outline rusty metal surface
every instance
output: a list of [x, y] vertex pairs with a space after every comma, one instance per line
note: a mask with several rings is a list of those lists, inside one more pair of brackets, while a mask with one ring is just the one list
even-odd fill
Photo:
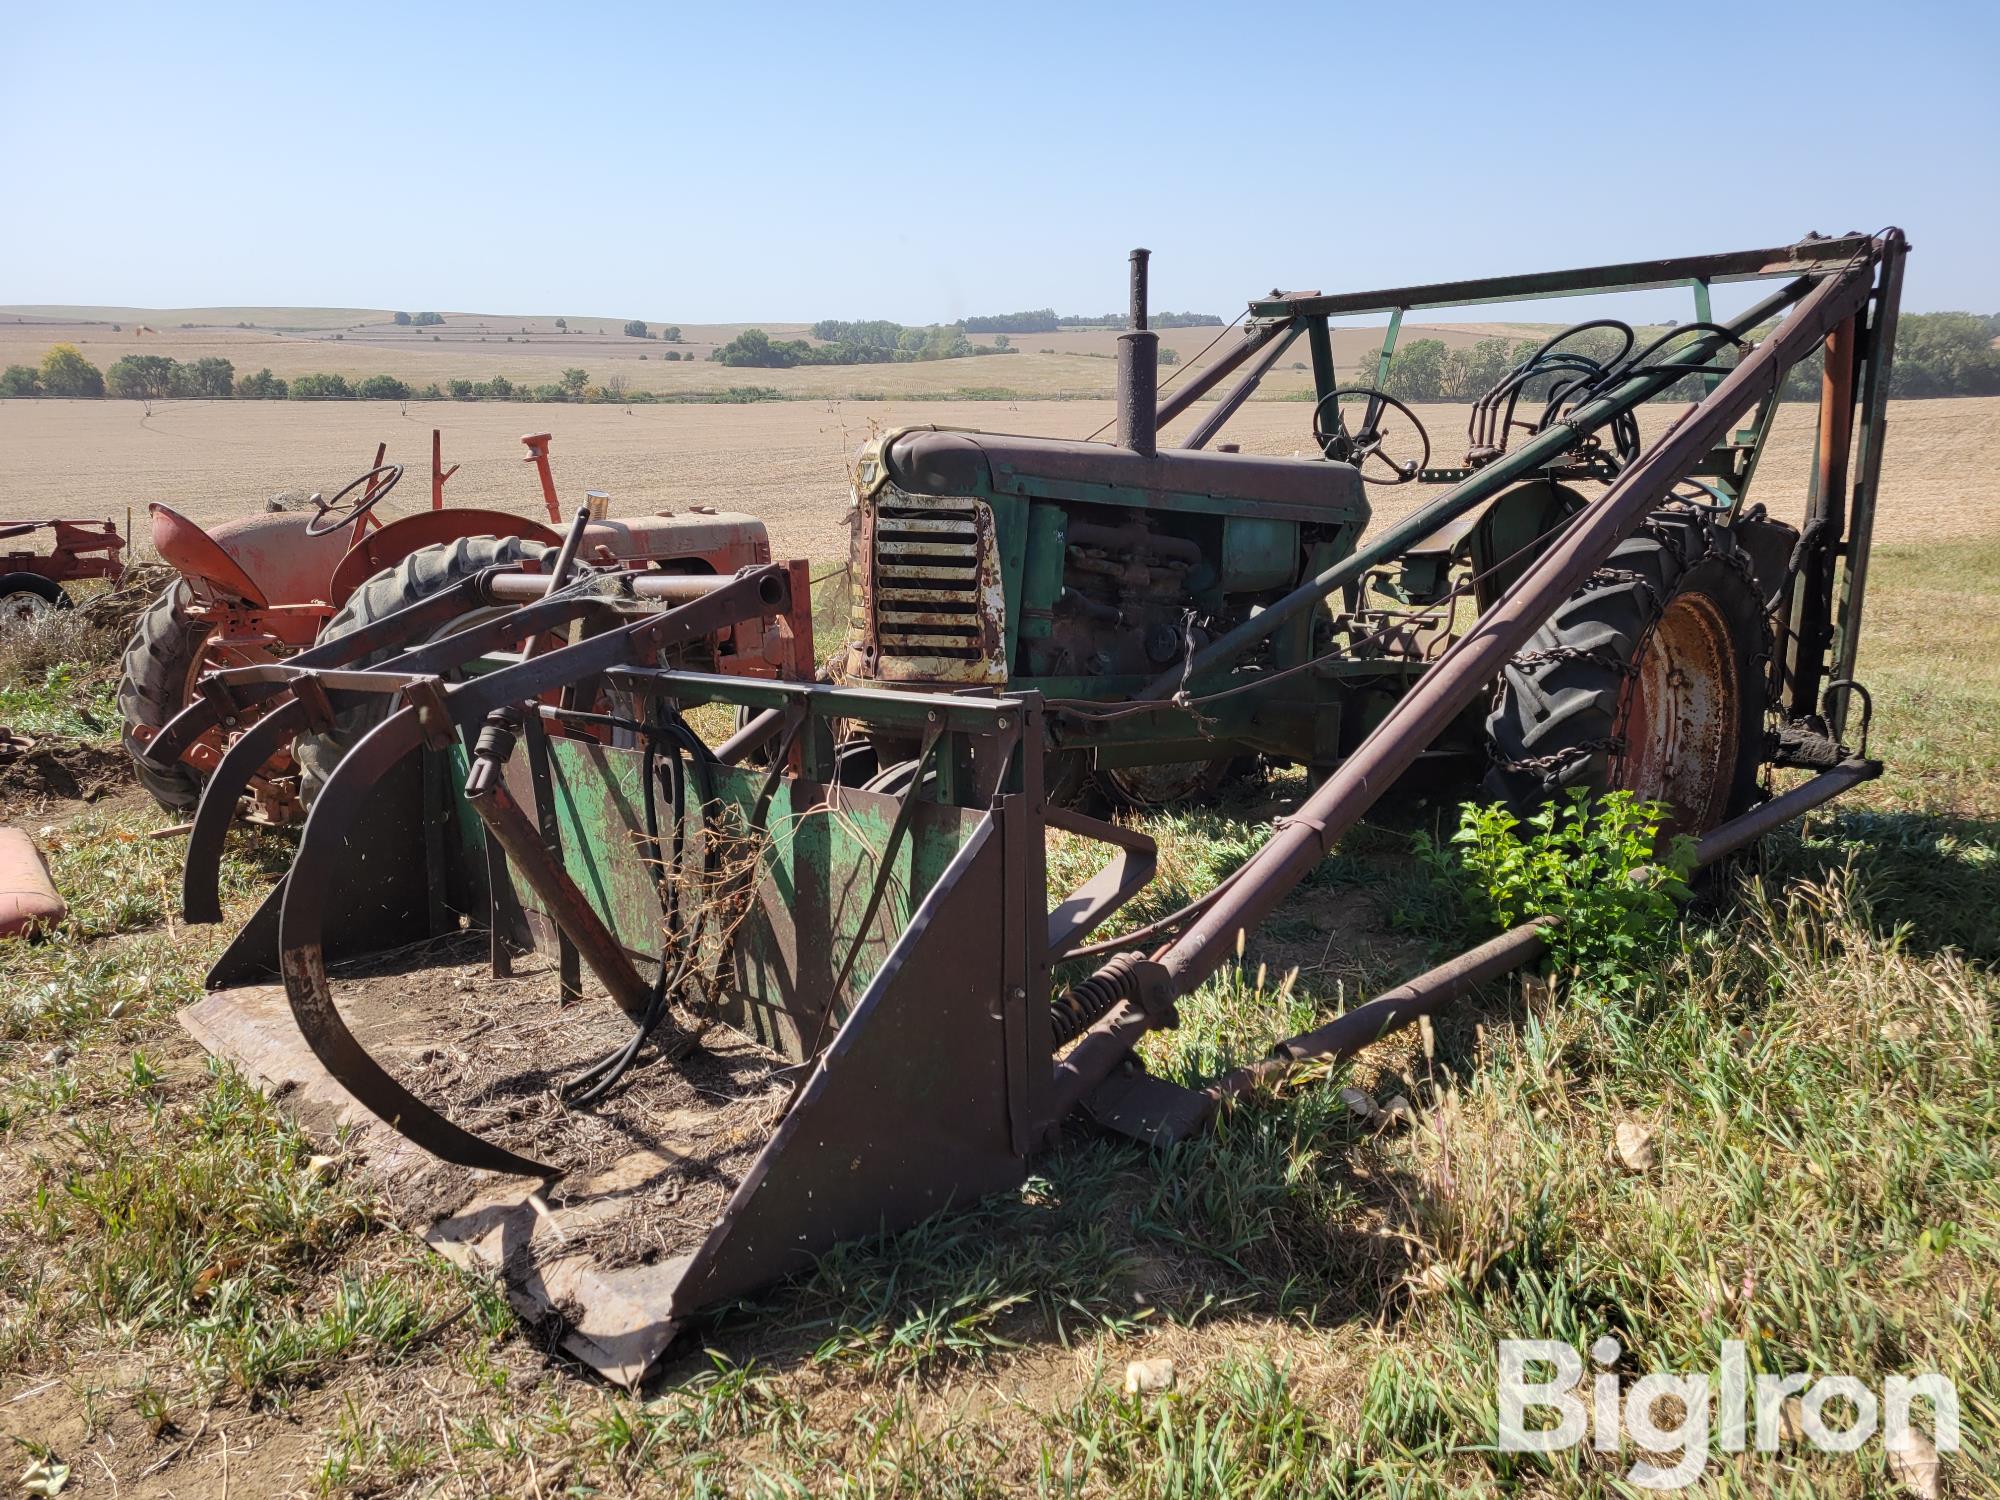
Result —
[[1543, 296], [1582, 295], [1603, 290], [1642, 290], [1681, 286], [1697, 280], [1714, 284], [1782, 276], [1837, 274], [1855, 255], [1868, 253], [1873, 242], [1865, 235], [1810, 239], [1785, 246], [1676, 258], [1637, 261], [1551, 272], [1529, 273], [1335, 295], [1297, 294], [1253, 301], [1249, 307], [1253, 318], [1286, 318], [1304, 315], [1334, 316], [1522, 300]]
[[885, 485], [858, 508], [857, 550], [861, 559], [854, 608], [863, 625], [844, 655], [845, 677], [926, 684], [1002, 685], [1008, 678], [1005, 644], [1007, 603], [991, 506], [975, 498], [906, 493], [899, 486]]
[[1119, 446], [1148, 459], [1157, 452], [1156, 406], [1157, 400], [1159, 335], [1148, 331], [1132, 330], [1117, 336], [1115, 387], [1116, 437]]
[[153, 544], [162, 559], [191, 580], [205, 582], [227, 598], [260, 607], [325, 601], [328, 576], [349, 545], [344, 531], [310, 537], [305, 533], [309, 516], [295, 512], [260, 513], [205, 529], [167, 506], [157, 503], [149, 506]]
[[1752, 683], [1740, 680], [1728, 622], [1712, 598], [1687, 592], [1673, 599], [1648, 636], [1622, 687], [1615, 721], [1624, 747], [1617, 757], [1616, 782], [1643, 800], [1664, 802], [1674, 809], [1675, 830], [1696, 835], [1718, 824], [1727, 814], [1740, 754], [1739, 731]]
[[1005, 877], [1002, 841], [992, 817], [982, 819], [917, 911], [893, 952], [824, 1052], [791, 1108], [673, 1290], [671, 1308], [677, 1317], [737, 1296], [809, 1264], [812, 1257], [845, 1239], [907, 1226], [937, 1211], [1021, 1183], [1028, 1169], [1014, 1149], [1009, 1119], [1005, 1023], [998, 1004], [1008, 962], [1002, 911]]
[[[339, 671], [346, 664], [412, 639], [421, 639], [486, 598], [484, 575], [474, 575], [432, 597], [277, 665], [221, 671], [204, 680], [202, 697], [168, 724], [147, 751], [170, 761], [218, 722], [235, 730], [235, 738], [206, 783], [192, 826], [183, 871], [183, 913], [188, 922], [220, 921], [219, 883], [221, 854], [242, 793], [294, 736], [316, 728], [309, 697], [266, 708], [275, 698], [309, 679], [328, 700], [327, 721], [335, 705], [345, 708], [356, 691], [393, 692], [409, 677], [449, 673], [494, 650], [520, 644], [519, 630], [536, 635], [590, 613], [600, 601], [583, 594], [548, 600], [389, 658], [367, 673]], [[231, 711], [239, 703], [264, 715], [244, 729]], [[609, 588], [616, 579], [594, 580]]]
[[124, 538], [112, 521], [55, 518], [0, 525], [0, 541], [12, 541], [45, 530], [51, 532], [49, 553], [11, 548], [0, 552], [0, 574], [24, 571], [57, 583], [95, 578], [116, 578], [123, 567]]
[[411, 554], [423, 548], [470, 536], [516, 536], [550, 545], [559, 544], [559, 534], [540, 523], [503, 512], [468, 507], [421, 511], [395, 520], [368, 532], [340, 558], [325, 586], [326, 601], [337, 611], [356, 588], [379, 571], [394, 567]]
[[[1851, 497], [1849, 531], [1843, 548], [1841, 574], [1835, 601], [1835, 645], [1828, 675], [1831, 682], [1851, 681], [1855, 673], [1878, 496], [1904, 268], [1909, 246], [1900, 234], [1889, 236], [1882, 252], [1882, 270], [1865, 349], [1868, 362], [1855, 478]], [[1844, 733], [1849, 704], [1843, 696], [1832, 708], [1830, 723], [1835, 739]]]
[[1823, 665], [1833, 633], [1832, 606], [1838, 547], [1847, 526], [1849, 465], [1853, 434], [1855, 358], [1861, 310], [1833, 328], [1825, 339], [1814, 471], [1803, 536], [1806, 552], [1789, 613], [1788, 632], [1792, 650], [1789, 708], [1794, 719], [1812, 714], [1818, 707]]
[[[988, 810], [916, 803], [908, 856], [899, 860], [889, 886], [912, 904], [882, 911], [880, 955], [854, 967], [854, 993], [791, 1049], [814, 1068], [707, 1238], [692, 1255], [651, 1267], [605, 1268], [571, 1243], [637, 1183], [657, 1184], [676, 1170], [673, 1160], [642, 1148], [536, 1205], [520, 1184], [498, 1184], [433, 1227], [431, 1241], [463, 1264], [503, 1274], [515, 1299], [543, 1314], [561, 1308], [568, 1348], [616, 1380], [636, 1381], [690, 1313], [782, 1275], [842, 1238], [896, 1227], [1023, 1180], [1039, 1060], [1047, 1054], [1046, 1017], [1027, 996], [1047, 975], [1034, 900], [1042, 888], [1042, 835], [1023, 792], [1004, 795]], [[451, 1122], [396, 1093], [395, 1080], [372, 1074], [361, 1036], [312, 1008], [332, 1001], [297, 923], [306, 871], [323, 873], [341, 795], [362, 788], [377, 739], [414, 716], [408, 709], [363, 742], [328, 783], [282, 906], [286, 997], [300, 1036], [281, 1069], [264, 1060], [276, 1084], [311, 1075], [308, 1103], [334, 1101], [354, 1119], [354, 1106], [451, 1160], [503, 1170], [537, 1166], [518, 1155], [455, 1140]], [[894, 797], [791, 781], [773, 815], [792, 841], [771, 860], [769, 908], [798, 925], [784, 941], [813, 959], [778, 977], [750, 966], [741, 982], [783, 1003], [823, 985], [841, 935], [875, 872], [868, 850], [884, 845], [882, 824], [902, 814]], [[552, 740], [552, 766], [561, 801], [600, 825], [594, 849], [565, 838], [566, 855], [596, 860], [578, 880], [598, 903], [597, 880], [632, 888], [634, 879], [603, 868], [630, 851], [632, 753], [578, 741]], [[1023, 785], [1034, 790], [1039, 727], [1029, 704], [954, 703], [946, 717], [993, 732], [1023, 755]], [[270, 1049], [270, 992], [261, 1005], [235, 1006], [203, 1039], [229, 1056]], [[659, 914], [612, 898], [603, 905], [643, 940], [657, 941]], [[563, 651], [452, 690], [463, 697], [507, 674], [563, 670]], [[896, 714], [925, 711], [900, 695], [859, 695]], [[810, 840], [851, 837], [851, 854], [830, 858]], [[521, 690], [526, 675], [485, 691], [487, 699]], [[594, 802], [573, 794], [594, 783], [608, 793]], [[728, 773], [749, 786], [761, 776], [748, 768]], [[743, 948], [758, 951], [752, 918]], [[823, 896], [805, 878], [826, 873]], [[471, 699], [450, 706], [462, 720]]]
[[512, 868], [523, 875], [559, 928], [575, 942], [583, 959], [621, 1009], [634, 1018], [645, 1012], [650, 990], [595, 908], [544, 843], [534, 824], [503, 785], [494, 784], [479, 792], [468, 791], [466, 802], [478, 813], [489, 834], [505, 852]]
[[884, 449], [891, 475], [903, 490], [918, 493], [968, 493], [964, 486], [984, 471], [989, 488], [1007, 493], [1031, 493], [1033, 478], [1102, 485], [1107, 491], [1162, 492], [1161, 500], [1170, 506], [1172, 494], [1222, 498], [1257, 505], [1261, 513], [1301, 521], [1328, 521], [1350, 514], [1367, 514], [1361, 483], [1351, 468], [1322, 461], [1167, 448], [1150, 455], [1097, 443], [997, 434], [916, 430], [905, 432]]
[[[333, 611], [367, 578], [425, 547], [472, 535], [515, 535], [554, 544], [556, 533], [534, 521], [479, 508], [442, 509], [441, 434], [432, 431], [432, 509], [368, 531], [374, 519], [363, 512], [387, 493], [377, 474], [401, 469], [380, 464], [348, 488], [366, 484], [345, 519], [313, 535], [331, 511], [314, 518], [283, 512], [244, 517], [205, 531], [165, 505], [151, 506], [155, 549], [190, 580], [196, 617], [212, 626], [205, 666], [215, 668], [271, 659], [310, 648]], [[767, 530], [758, 518], [699, 506], [684, 514], [592, 521], [582, 543], [581, 559], [596, 569], [657, 571], [662, 580], [689, 575], [718, 579], [770, 560]], [[802, 598], [797, 609], [721, 628], [713, 642], [715, 663], [725, 671], [782, 678], [811, 672], [810, 603]], [[215, 769], [227, 747], [215, 715], [199, 723], [190, 719], [172, 735], [155, 735], [149, 726], [131, 726], [131, 740], [161, 770], [182, 759], [204, 775]], [[244, 782], [266, 822], [292, 822], [303, 812], [289, 742], [266, 736], [272, 754]], [[527, 439], [555, 520], [559, 515], [547, 458], [547, 434]], [[690, 596], [691, 585], [671, 584], [644, 597], [677, 600]], [[246, 697], [229, 730], [246, 726], [262, 711]]]
[[1152, 837], [1141, 830], [1097, 819], [1067, 808], [1049, 806], [1044, 815], [1046, 826], [1103, 843], [1115, 852], [1103, 868], [1047, 911], [1046, 945], [1050, 961], [1059, 959], [1084, 942], [1093, 931], [1150, 883], [1157, 869], [1157, 846]]
[[[1485, 504], [1515, 482], [1535, 475], [1564, 453], [1680, 378], [1679, 371], [1702, 365], [1724, 341], [1720, 336], [1696, 337], [1650, 372], [1639, 372], [1599, 398], [1573, 410], [1522, 445], [1462, 480], [1437, 498], [1416, 509], [1254, 616], [1198, 650], [1189, 664], [1163, 672], [1138, 695], [1150, 699], [1166, 699], [1191, 679], [1229, 667], [1257, 644], [1299, 616], [1320, 609], [1335, 591], [1348, 587], [1464, 515]], [[1790, 287], [1758, 302], [1729, 326], [1745, 332], [1777, 314], [1797, 298]]]
[[285, 892], [280, 922], [280, 965], [301, 1033], [324, 1066], [362, 1103], [438, 1156], [462, 1166], [522, 1175], [549, 1176], [551, 1168], [471, 1134], [434, 1110], [388, 1073], [360, 1046], [340, 1017], [325, 967], [329, 920], [325, 887], [316, 873], [333, 867], [364, 816], [377, 782], [422, 743], [445, 748], [496, 709], [531, 700], [564, 683], [594, 675], [635, 655], [649, 655], [693, 640], [732, 620], [789, 603], [789, 572], [769, 565], [748, 571], [700, 601], [634, 622], [545, 655], [453, 686], [442, 686], [428, 707], [422, 699], [373, 728], [338, 765], [313, 806]]
[[1291, 347], [1297, 337], [1295, 328], [1271, 342], [1250, 362], [1241, 379], [1225, 394], [1187, 437], [1182, 445], [1185, 449], [1204, 449], [1224, 426], [1261, 385], [1262, 380]]
[[[413, 758], [391, 769], [376, 786], [369, 817], [341, 841], [332, 859], [311, 876], [326, 917], [325, 962], [337, 962], [435, 936], [439, 923], [432, 893], [446, 882], [450, 870], [433, 865], [426, 824], [432, 813], [423, 798], [423, 767]], [[279, 951], [281, 913], [290, 882], [290, 873], [280, 879], [209, 971], [204, 982], [208, 988], [274, 979], [281, 974]]]
[[[1694, 409], [1623, 474], [1389, 712], [1370, 736], [1243, 867], [1237, 879], [1160, 954], [1168, 996], [1189, 992], [1226, 959], [1243, 933], [1259, 924], [1488, 683], [1557, 605], [1571, 594], [1753, 403], [1870, 295], [1875, 261], [1864, 256], [1819, 282], [1787, 317]], [[1127, 1000], [1098, 1022], [1058, 1066], [1055, 1087], [1060, 1096], [1078, 1100], [1115, 1068], [1156, 1017]]]
[[1163, 959], [1180, 990], [1199, 982], [1233, 949], [1236, 932], [1259, 921], [1488, 683], [1562, 599], [1566, 599], [1775, 379], [1868, 298], [1873, 262], [1861, 260], [1825, 280], [1681, 422], [1624, 473], [1416, 685], [1369, 737], [1250, 862], [1252, 869]]
[[[895, 796], [788, 777], [773, 792], [759, 872], [733, 935], [732, 970], [722, 989], [720, 1016], [730, 1024], [798, 1061], [809, 1057], [812, 1039], [848, 1011], [895, 943], [916, 903], [949, 865], [978, 813], [930, 802], [912, 803], [909, 835], [892, 854], [885, 901], [864, 924], [859, 918], [901, 804]], [[568, 874], [609, 926], [623, 950], [650, 961], [660, 954], [662, 930], [656, 875], [641, 855], [640, 753], [581, 740], [552, 740], [550, 770]], [[767, 774], [761, 768], [716, 770], [717, 799], [726, 807], [748, 808]], [[834, 982], [849, 945], [857, 949], [851, 971], [837, 986]], [[701, 836], [699, 810], [686, 814], [689, 837]], [[524, 891], [522, 899], [548, 918], [555, 913]], [[515, 776], [517, 794], [526, 795], [525, 779]]]
[[1250, 360], [1281, 340], [1288, 344], [1296, 335], [1296, 329], [1287, 321], [1273, 321], [1250, 327], [1236, 344], [1180, 384], [1173, 394], [1160, 402], [1156, 414], [1156, 427], [1163, 427], [1182, 414]]

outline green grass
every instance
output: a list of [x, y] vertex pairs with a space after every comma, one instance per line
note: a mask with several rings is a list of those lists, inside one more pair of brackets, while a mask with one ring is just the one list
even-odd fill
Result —
[[22, 735], [34, 737], [49, 734], [80, 738], [102, 738], [120, 722], [115, 699], [115, 677], [59, 662], [26, 681], [11, 681], [0, 686], [0, 723]]
[[[1999, 954], [2000, 545], [1878, 554], [1862, 673], [1878, 695], [1874, 745], [1891, 774], [1768, 845], [1761, 871], [1701, 904], [1614, 985], [1500, 985], [1435, 1026], [1231, 1108], [1209, 1136], [1149, 1154], [1078, 1134], [1040, 1160], [1026, 1188], [827, 1255], [812, 1272], [698, 1323], [694, 1346], [637, 1398], [594, 1387], [515, 1323], [503, 1300], [378, 1219], [360, 1172], [305, 1138], [238, 1076], [203, 1067], [170, 1018], [199, 988], [221, 935], [171, 924], [177, 847], [140, 837], [148, 816], [84, 814], [50, 842], [74, 914], [54, 942], [0, 945], [0, 1394], [58, 1381], [84, 1415], [58, 1455], [88, 1478], [100, 1454], [125, 1484], [180, 1446], [212, 1465], [216, 1429], [307, 1443], [298, 1483], [321, 1494], [522, 1493], [981, 1495], [1623, 1494], [1624, 1461], [1493, 1453], [1495, 1339], [1619, 1337], [1625, 1371], [1714, 1368], [1723, 1338], [1744, 1339], [1759, 1370], [1884, 1376], [1934, 1366], [1959, 1384], [1966, 1450], [1948, 1461], [1947, 1494], [1993, 1491], [2000, 1357], [2000, 1191], [1990, 1143], [2000, 1134]], [[1403, 831], [1362, 832], [1145, 1046], [1156, 1072], [1194, 1082], [1338, 1010], [1456, 934], [1465, 906], [1409, 857]], [[1266, 835], [1269, 790], [1142, 822], [1162, 843], [1162, 879], [1125, 922], [1155, 917], [1239, 865]], [[1703, 1494], [1896, 1494], [1878, 1444], [1856, 1455], [1715, 1460]], [[236, 845], [224, 889], [239, 914], [284, 860], [282, 839]], [[1341, 1102], [1347, 1086], [1412, 1102], [1415, 1127], [1378, 1132]], [[1125, 1396], [1124, 1362], [1158, 1354], [1176, 1361], [1173, 1392]], [[1659, 1162], [1639, 1173], [1611, 1161], [1620, 1121], [1655, 1131]], [[1054, 839], [1052, 884], [1089, 873], [1085, 846]], [[1397, 946], [1398, 968], [1344, 952], [1350, 937]], [[50, 1438], [0, 1407], [0, 1431], [30, 1445]], [[61, 705], [40, 680], [0, 701]], [[1331, 934], [1344, 946], [1338, 967], [1312, 961]]]

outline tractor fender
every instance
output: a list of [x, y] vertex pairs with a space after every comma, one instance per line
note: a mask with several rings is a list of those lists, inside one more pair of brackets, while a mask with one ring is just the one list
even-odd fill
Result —
[[148, 506], [153, 544], [160, 557], [190, 581], [204, 586], [206, 591], [259, 608], [311, 602], [323, 598], [331, 572], [348, 545], [344, 528], [316, 538], [305, 534], [310, 515], [297, 512], [271, 512], [228, 521], [207, 530], [163, 503]]
[[476, 536], [514, 536], [556, 547], [563, 539], [544, 523], [489, 509], [464, 507], [429, 510], [403, 517], [371, 531], [349, 549], [334, 568], [327, 586], [326, 600], [337, 612], [361, 584], [378, 573], [397, 567], [405, 558], [427, 547]]
[[1562, 523], [1585, 503], [1576, 490], [1542, 477], [1513, 484], [1438, 529], [1404, 553], [1404, 585], [1413, 598], [1427, 601], [1441, 596], [1451, 567], [1463, 559], [1479, 577], [1474, 592], [1482, 612], [1539, 556]]

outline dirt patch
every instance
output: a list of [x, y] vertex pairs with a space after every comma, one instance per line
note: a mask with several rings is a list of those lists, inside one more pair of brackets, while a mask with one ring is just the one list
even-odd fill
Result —
[[45, 814], [52, 803], [66, 801], [90, 804], [128, 789], [132, 783], [129, 759], [121, 749], [58, 736], [8, 737], [0, 730], [0, 821]]
[[[593, 1105], [572, 1108], [562, 1097], [563, 1084], [631, 1040], [634, 1026], [599, 992], [565, 1003], [553, 965], [538, 956], [519, 959], [512, 978], [494, 978], [480, 937], [428, 946], [396, 963], [336, 967], [332, 975], [341, 1014], [382, 1066], [454, 1121], [500, 1144], [565, 1170], [564, 1183], [597, 1182], [637, 1157], [654, 1165], [618, 1187], [616, 1212], [597, 1213], [568, 1249], [586, 1248], [605, 1267], [646, 1264], [692, 1249], [703, 1238], [767, 1139], [790, 1096], [784, 1060], [724, 1025], [711, 1026], [693, 1053], [667, 1061], [650, 1044], [612, 1093]], [[396, 1217], [417, 1228], [470, 1199], [489, 1178], [428, 1158], [423, 1166], [382, 1184]]]

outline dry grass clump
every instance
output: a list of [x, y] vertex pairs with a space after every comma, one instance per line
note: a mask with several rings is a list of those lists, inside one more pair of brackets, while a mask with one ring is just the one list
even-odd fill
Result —
[[17, 685], [44, 682], [56, 670], [68, 668], [74, 678], [116, 668], [131, 630], [130, 622], [121, 625], [86, 607], [58, 610], [0, 626], [0, 682]]

